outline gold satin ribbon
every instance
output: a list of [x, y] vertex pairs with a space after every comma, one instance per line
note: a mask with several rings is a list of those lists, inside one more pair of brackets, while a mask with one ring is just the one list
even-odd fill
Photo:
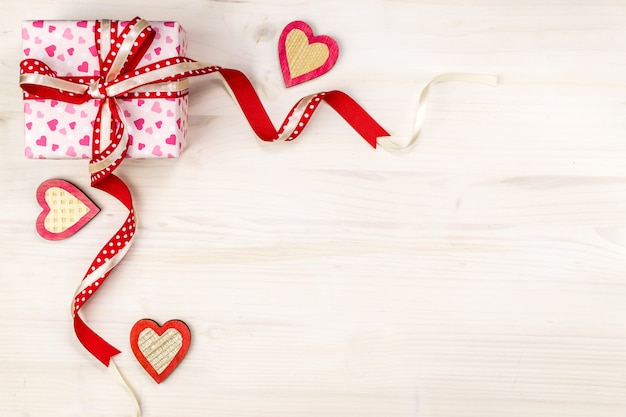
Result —
[[[413, 134], [407, 142], [406, 138], [403, 139], [398, 137], [392, 136], [381, 137], [377, 138], [377, 144], [382, 147], [390, 151], [401, 151], [410, 148], [418, 139], [423, 129], [425, 123], [428, 104], [428, 97], [433, 86], [440, 83], [449, 82], [474, 83], [492, 86], [498, 85], [498, 78], [496, 75], [484, 74], [460, 73], [443, 73], [433, 78], [423, 89], [420, 95], [414, 125]], [[406, 145], [401, 143], [406, 141]]]
[[129, 394], [133, 401], [136, 410], [135, 417], [141, 417], [142, 415], [141, 407], [137, 396], [126, 379], [116, 365], [112, 357], [107, 368], [109, 369], [119, 385], [123, 387]]

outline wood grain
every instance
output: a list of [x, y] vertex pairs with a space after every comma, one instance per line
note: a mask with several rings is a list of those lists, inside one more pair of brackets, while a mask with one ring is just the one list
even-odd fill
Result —
[[[72, 294], [92, 257], [126, 215], [113, 199], [93, 190], [89, 194], [102, 211], [83, 232], [64, 242], [44, 242], [35, 232], [37, 184], [57, 176], [89, 191], [86, 161], [33, 161], [23, 158], [21, 99], [17, 83], [21, 19], [164, 18], [180, 21], [188, 32], [192, 58], [242, 70], [252, 79], [273, 120], [278, 122], [303, 94], [339, 88], [350, 94], [393, 134], [408, 136], [420, 88], [439, 72], [462, 71], [500, 74], [500, 87], [442, 84], [433, 89], [425, 129], [415, 149], [400, 155], [370, 149], [330, 108], [321, 108], [296, 143], [259, 144], [219, 83], [209, 78], [191, 81], [189, 149], [177, 160], [127, 161], [119, 171], [134, 191], [141, 230], [127, 258], [84, 312], [93, 327], [123, 351], [117, 363], [141, 398], [145, 416], [310, 417], [501, 417], [617, 417], [626, 413], [626, 54], [626, 4], [620, 0], [574, 2], [505, 0], [239, 2], [191, 0], [184, 4], [163, 0], [112, 1], [27, 0], [8, 3], [0, 17], [0, 123], [4, 147], [0, 157], [0, 330], [0, 415], [10, 417], [123, 416], [133, 411], [127, 395], [74, 338], [69, 313]], [[286, 90], [276, 55], [276, 41], [284, 24], [301, 17], [342, 44], [342, 58], [326, 76]], [[158, 386], [148, 379], [130, 351], [127, 338], [132, 324], [145, 316], [162, 322], [175, 316], [189, 324], [195, 340], [177, 374]]]

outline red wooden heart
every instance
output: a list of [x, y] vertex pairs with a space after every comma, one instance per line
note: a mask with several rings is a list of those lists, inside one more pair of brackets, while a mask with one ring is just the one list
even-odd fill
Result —
[[141, 319], [131, 328], [130, 339], [131, 349], [141, 365], [156, 382], [160, 384], [180, 363], [188, 351], [191, 339], [190, 331], [187, 325], [179, 320], [169, 320], [161, 327], [155, 321], [148, 319]]
[[337, 42], [329, 36], [322, 35], [314, 36], [311, 27], [303, 21], [295, 21], [288, 24], [281, 33], [278, 46], [279, 60], [285, 84], [288, 87], [313, 79], [329, 71], [334, 65], [337, 60], [339, 51]]
[[37, 201], [43, 210], [39, 215], [36, 222], [36, 231], [44, 238], [48, 240], [57, 240], [64, 239], [74, 234], [98, 214], [100, 210], [85, 194], [72, 184], [64, 180], [56, 179], [51, 179], [43, 182], [38, 188], [36, 192]]

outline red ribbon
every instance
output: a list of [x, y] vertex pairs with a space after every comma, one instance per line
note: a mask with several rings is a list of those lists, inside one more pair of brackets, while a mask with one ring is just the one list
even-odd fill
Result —
[[[94, 124], [92, 155], [90, 163], [91, 185], [114, 196], [128, 209], [129, 213], [124, 223], [99, 252], [88, 269], [75, 296], [72, 311], [76, 336], [87, 350], [105, 365], [109, 366], [111, 358], [121, 352], [88, 327], [80, 316], [79, 311], [96, 292], [128, 250], [136, 229], [136, 222], [131, 193], [125, 183], [113, 174], [125, 157], [128, 149], [128, 134], [125, 121], [116, 103], [116, 99], [127, 97], [135, 88], [150, 84], [168, 82], [215, 72], [221, 75], [256, 135], [263, 141], [292, 140], [298, 137], [321, 102], [325, 101], [349, 123], [372, 147], [376, 147], [378, 137], [390, 136], [362, 107], [346, 94], [340, 91], [323, 92], [305, 97], [292, 108], [279, 129], [275, 128], [252, 85], [245, 75], [237, 70], [220, 68], [197, 62], [185, 57], [173, 57], [138, 68], [138, 64], [148, 49], [155, 35], [154, 30], [144, 21], [137, 17], [123, 27], [119, 22], [110, 22], [119, 29], [111, 32], [110, 51], [103, 57], [100, 47], [102, 38], [100, 21], [96, 25], [95, 38], [99, 53], [100, 70], [98, 77], [60, 77], [43, 62], [33, 59], [22, 60], [20, 84], [25, 93], [24, 99], [51, 99], [78, 104], [94, 99], [100, 99], [98, 114]], [[106, 138], [109, 142], [105, 150], [100, 150], [104, 132], [108, 132]], [[115, 59], [124, 54], [125, 60]], [[129, 39], [136, 41], [123, 43]]]
[[[353, 127], [372, 147], [376, 148], [378, 137], [390, 136], [361, 106], [348, 95], [338, 90], [319, 93], [303, 99], [293, 107], [278, 130], [273, 125], [252, 85], [246, 76], [239, 71], [232, 69], [223, 69], [217, 69], [225, 80], [249, 123], [257, 136], [264, 141], [276, 141], [282, 134], [287, 133], [285, 140], [289, 141], [298, 137], [310, 119], [310, 117], [317, 108], [321, 100], [325, 101]], [[296, 127], [286, 132], [295, 114], [299, 118], [298, 122], [294, 123]], [[305, 111], [297, 112], [298, 107], [304, 107]]]

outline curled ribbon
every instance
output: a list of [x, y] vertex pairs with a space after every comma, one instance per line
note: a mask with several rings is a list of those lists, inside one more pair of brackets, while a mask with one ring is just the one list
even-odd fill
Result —
[[[187, 78], [212, 73], [219, 74], [224, 84], [257, 136], [263, 141], [291, 141], [299, 136], [322, 101], [328, 104], [374, 148], [379, 144], [389, 149], [402, 148], [358, 103], [345, 93], [337, 90], [308, 95], [293, 106], [279, 129], [275, 128], [248, 78], [239, 71], [210, 65], [180, 56], [168, 58], [140, 67], [138, 65], [155, 37], [155, 32], [148, 22], [137, 17], [124, 26], [121, 22], [104, 20], [96, 22], [95, 39], [98, 50], [99, 75], [91, 77], [58, 76], [48, 65], [38, 59], [26, 59], [21, 62], [20, 85], [24, 91], [24, 99], [51, 99], [79, 105], [91, 100], [99, 100], [93, 135], [92, 154], [89, 166], [91, 185], [115, 197], [127, 208], [128, 214], [123, 224], [96, 255], [74, 295], [71, 310], [76, 336], [87, 350], [114, 373], [122, 385], [132, 392], [111, 359], [121, 352], [102, 338], [87, 325], [81, 316], [81, 309], [98, 290], [113, 270], [122, 260], [132, 244], [137, 226], [131, 191], [114, 172], [125, 158], [129, 145], [127, 122], [116, 100], [127, 98], [140, 98], [179, 97], [187, 94]], [[423, 90], [420, 99], [414, 133], [407, 147], [415, 142], [424, 122], [428, 91], [434, 83], [448, 81], [475, 82], [493, 85], [497, 81], [494, 76], [467, 74], [444, 74], [432, 80]], [[138, 415], [142, 414], [134, 396]]]
[[498, 84], [498, 77], [494, 75], [488, 74], [454, 73], [444, 73], [435, 77], [423, 88], [419, 98], [412, 136], [408, 140], [390, 136], [382, 136], [377, 139], [378, 144], [388, 150], [393, 151], [400, 151], [405, 150], [413, 146], [419, 137], [423, 129], [426, 119], [426, 113], [428, 105], [428, 99], [432, 86], [440, 83], [451, 82], [473, 83], [494, 86]]

